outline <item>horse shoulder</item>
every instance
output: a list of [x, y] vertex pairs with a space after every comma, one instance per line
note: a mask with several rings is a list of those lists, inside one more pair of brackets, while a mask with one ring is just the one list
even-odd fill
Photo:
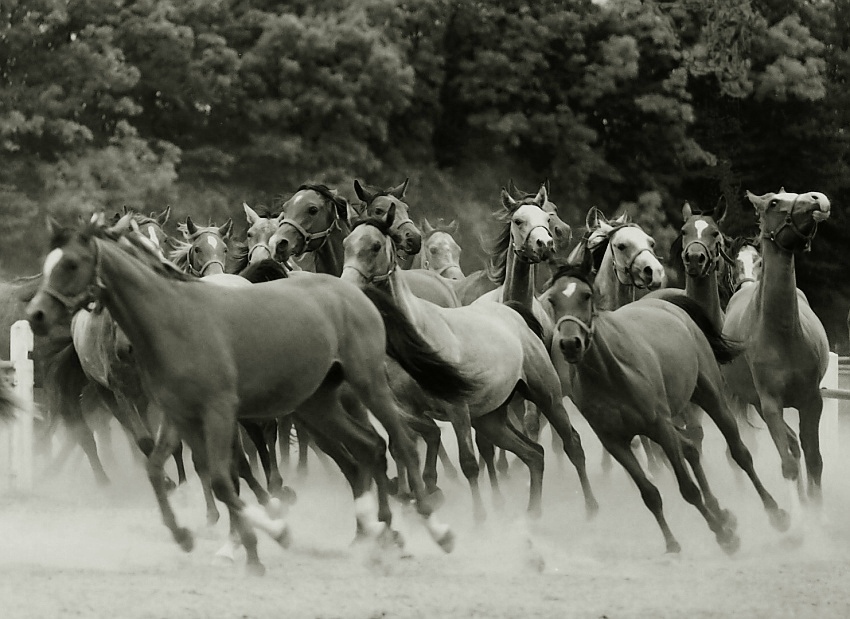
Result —
[[442, 277], [435, 273], [422, 269], [415, 269], [406, 271], [398, 271], [414, 295], [420, 298], [425, 299], [441, 307], [448, 308], [454, 308], [462, 306], [459, 299], [448, 279]]

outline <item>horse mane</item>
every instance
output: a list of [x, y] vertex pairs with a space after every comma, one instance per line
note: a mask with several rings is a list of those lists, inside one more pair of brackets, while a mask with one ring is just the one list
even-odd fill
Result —
[[192, 243], [176, 239], [171, 241], [171, 243], [174, 247], [167, 257], [180, 269], [186, 271], [189, 267], [189, 252], [192, 246]]
[[571, 264], [570, 263], [559, 266], [546, 283], [544, 287], [546, 289], [550, 288], [558, 280], [565, 277], [570, 277], [578, 280], [588, 285], [593, 289], [593, 277], [588, 273], [586, 268], [581, 265]]
[[228, 255], [226, 273], [239, 274], [248, 267], [249, 251], [247, 242], [235, 240], [231, 242], [231, 250]]
[[391, 227], [383, 218], [370, 216], [367, 216], [355, 219], [352, 223], [352, 231], [357, 228], [363, 225], [370, 225], [378, 229], [384, 236], [389, 236]]
[[[511, 240], [511, 229], [512, 213], [503, 209], [494, 213], [495, 219], [503, 225], [496, 236], [489, 240], [483, 240], [482, 245], [484, 249], [490, 256], [485, 267], [485, 272], [490, 281], [498, 285], [503, 285], [505, 281], [508, 256]], [[530, 194], [516, 201], [518, 206], [533, 204], [537, 194]]]

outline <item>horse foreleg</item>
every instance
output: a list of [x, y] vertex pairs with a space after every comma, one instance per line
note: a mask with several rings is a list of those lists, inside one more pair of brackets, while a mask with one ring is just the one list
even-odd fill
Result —
[[194, 543], [193, 536], [189, 530], [178, 525], [174, 512], [170, 504], [166, 487], [164, 469], [164, 464], [166, 460], [173, 452], [180, 440], [176, 429], [168, 423], [164, 423], [154, 447], [147, 461], [147, 473], [159, 507], [164, 524], [171, 532], [175, 540], [184, 551], [188, 552], [192, 550]]
[[[504, 505], [504, 498], [501, 491], [497, 473], [498, 469], [495, 465], [494, 461], [495, 455], [495, 445], [481, 432], [476, 432], [475, 438], [475, 442], [482, 460], [485, 465], [490, 483], [493, 502], [495, 507], [500, 508]], [[505, 449], [500, 449], [501, 455], [506, 453]]]
[[482, 522], [487, 518], [480, 492], [478, 479], [480, 470], [475, 453], [472, 432], [472, 427], [468, 408], [464, 404], [455, 406], [447, 407], [446, 411], [452, 424], [457, 440], [459, 461], [462, 473], [466, 478], [470, 488], [473, 504], [473, 517], [476, 522]]
[[264, 421], [261, 425], [263, 431], [264, 441], [267, 447], [269, 460], [270, 474], [268, 481], [268, 487], [270, 492], [276, 496], [284, 494], [283, 489], [283, 480], [277, 458], [277, 438], [278, 434], [277, 425], [277, 420], [273, 420]]
[[443, 467], [444, 472], [447, 478], [454, 480], [458, 479], [459, 474], [457, 469], [446, 451], [442, 441], [441, 441], [439, 446], [438, 453], [439, 460]]
[[819, 391], [812, 395], [807, 403], [799, 407], [800, 433], [800, 444], [804, 455], [807, 472], [808, 498], [818, 507], [822, 504], [822, 493], [821, 489], [823, 462], [819, 440], [819, 427], [823, 406], [823, 400]]

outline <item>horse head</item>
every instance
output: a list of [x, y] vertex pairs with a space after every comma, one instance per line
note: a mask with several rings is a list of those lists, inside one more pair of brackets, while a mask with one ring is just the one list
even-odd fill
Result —
[[291, 198], [284, 203], [277, 221], [277, 228], [270, 238], [268, 243], [275, 260], [285, 264], [291, 257], [297, 257], [309, 252], [318, 251], [326, 244], [331, 233], [342, 228], [348, 217], [348, 202], [334, 190], [320, 184], [306, 184], [301, 186]]
[[199, 277], [224, 273], [228, 250], [227, 244], [232, 228], [232, 220], [228, 219], [226, 223], [219, 227], [213, 226], [198, 226], [192, 221], [191, 217], [187, 217], [186, 222], [177, 227], [183, 233], [185, 242], [179, 244], [178, 248], [172, 251], [170, 258], [184, 270]]
[[550, 214], [545, 211], [543, 207], [547, 201], [547, 194], [545, 186], [541, 186], [540, 190], [533, 196], [517, 200], [512, 197], [507, 189], [503, 188], [501, 192], [502, 205], [506, 211], [509, 218], [511, 241], [514, 253], [525, 261], [534, 263], [546, 260], [553, 255], [555, 244], [550, 227]]
[[[545, 193], [545, 200], [541, 208], [549, 214], [549, 228], [554, 240], [554, 246], [552, 260], [561, 263], [565, 262], [571, 248], [572, 230], [570, 226], [559, 217], [557, 205], [549, 199], [550, 193], [550, 186], [548, 179], [542, 183], [541, 188]], [[525, 192], [518, 188], [511, 179], [508, 184], [507, 192], [517, 201], [535, 197], [536, 194]]]
[[440, 220], [435, 228], [428, 220], [424, 219], [420, 226], [423, 233], [422, 247], [420, 252], [423, 269], [431, 270], [444, 277], [455, 280], [460, 280], [465, 278], [459, 264], [461, 248], [455, 240], [453, 235], [457, 233], [458, 223], [454, 220], [448, 224], [444, 224]]
[[747, 191], [746, 196], [759, 215], [762, 238], [772, 242], [781, 250], [789, 253], [809, 251], [819, 223], [830, 217], [830, 200], [821, 192], [811, 192], [799, 194], [786, 192], [783, 187], [778, 193], [767, 193], [759, 197]]
[[256, 211], [243, 201], [243, 209], [246, 215], [248, 227], [246, 235], [246, 255], [247, 265], [255, 264], [263, 260], [274, 258], [270, 242], [271, 237], [278, 229], [277, 217], [273, 217], [265, 206], [259, 206], [260, 212]]
[[341, 278], [361, 286], [365, 284], [380, 284], [389, 280], [397, 269], [396, 247], [392, 232], [395, 215], [395, 205], [391, 205], [384, 217], [374, 217], [364, 216], [353, 221], [352, 232], [344, 239], [344, 262]]
[[687, 201], [683, 206], [682, 213], [684, 223], [681, 229], [681, 259], [688, 276], [699, 279], [706, 277], [712, 272], [719, 269], [723, 260], [724, 248], [724, 239], [720, 229], [720, 224], [725, 216], [726, 208], [726, 201], [722, 199], [713, 210], [707, 211], [694, 210]]
[[540, 300], [554, 320], [553, 351], [558, 349], [568, 363], [576, 363], [580, 361], [591, 345], [594, 333], [593, 321], [595, 314], [595, 292], [593, 284], [593, 276], [589, 263], [582, 266], [569, 265], [562, 267], [554, 274], [550, 283]]
[[391, 232], [399, 248], [405, 253], [412, 256], [420, 252], [422, 243], [422, 233], [409, 216], [409, 206], [404, 200], [409, 179], [395, 187], [382, 191], [367, 190], [358, 180], [354, 181], [355, 193], [362, 203], [361, 208], [361, 215], [386, 220], [390, 208], [394, 206], [395, 217]]

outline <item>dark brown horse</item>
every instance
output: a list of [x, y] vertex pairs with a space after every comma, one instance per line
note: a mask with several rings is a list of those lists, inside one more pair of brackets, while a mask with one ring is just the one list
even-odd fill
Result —
[[[744, 342], [744, 354], [727, 368], [725, 374], [731, 391], [740, 401], [753, 405], [764, 419], [779, 453], [783, 476], [791, 482], [800, 481], [800, 447], [803, 452], [808, 475], [808, 495], [817, 504], [821, 499], [821, 477], [823, 464], [819, 444], [819, 424], [823, 406], [820, 383], [827, 369], [829, 347], [823, 325], [796, 288], [795, 255], [808, 250], [819, 224], [830, 216], [830, 201], [820, 192], [790, 193], [781, 191], [760, 196], [747, 192], [747, 197], [759, 215], [762, 256], [762, 274], [758, 284], [741, 288], [729, 301], [723, 329], [724, 336]], [[800, 441], [799, 447], [783, 418], [783, 408], [795, 408], [799, 411]], [[797, 496], [796, 490], [791, 488], [792, 499]]]
[[451, 529], [438, 521], [426, 498], [415, 447], [401, 420], [403, 415], [390, 392], [383, 366], [388, 352], [428, 390], [452, 399], [468, 392], [473, 385], [420, 338], [390, 299], [374, 290], [367, 293], [337, 278], [319, 275], [279, 280], [232, 291], [196, 280], [163, 262], [131, 236], [118, 236], [92, 223], [78, 230], [54, 229], [50, 252], [45, 260], [43, 284], [26, 310], [34, 330], [42, 333], [68, 313], [98, 298], [108, 309], [132, 343], [148, 398], [162, 409], [166, 423], [148, 462], [148, 473], [166, 526], [184, 551], [193, 548], [193, 534], [178, 525], [164, 486], [163, 464], [182, 436], [205, 463], [217, 498], [226, 504], [248, 554], [248, 569], [263, 572], [256, 549], [255, 526], [282, 543], [289, 536], [285, 521], [244, 503], [235, 492], [231, 463], [237, 417], [279, 416], [281, 410], [297, 410], [348, 450], [361, 465], [359, 486], [355, 494], [355, 510], [366, 531], [389, 531], [392, 515], [386, 502], [376, 505], [370, 491], [371, 481], [386, 485], [385, 443], [345, 413], [338, 400], [339, 387], [344, 383], [384, 426], [407, 467], [417, 506], [435, 540], [447, 551], [453, 545]]
[[751, 479], [774, 526], [783, 531], [789, 526], [788, 517], [764, 488], [754, 470], [751, 455], [739, 437], [736, 422], [725, 399], [719, 362], [729, 362], [738, 352], [723, 339], [699, 307], [684, 295], [664, 300], [647, 298], [612, 311], [598, 309], [599, 293], [595, 290], [589, 270], [566, 267], [554, 280], [550, 289], [543, 296], [557, 320], [552, 355], [571, 388], [569, 394], [606, 449], [622, 464], [638, 486], [645, 504], [655, 517], [664, 536], [667, 552], [678, 552], [680, 548], [663, 515], [661, 497], [640, 466], [629, 444], [636, 435], [645, 435], [661, 446], [671, 463], [683, 498], [699, 510], [725, 551], [734, 552], [739, 547], [734, 517], [721, 507], [709, 488], [696, 447], [678, 431], [672, 420], [689, 402], [700, 406], [713, 419], [727, 441], [734, 458]]

